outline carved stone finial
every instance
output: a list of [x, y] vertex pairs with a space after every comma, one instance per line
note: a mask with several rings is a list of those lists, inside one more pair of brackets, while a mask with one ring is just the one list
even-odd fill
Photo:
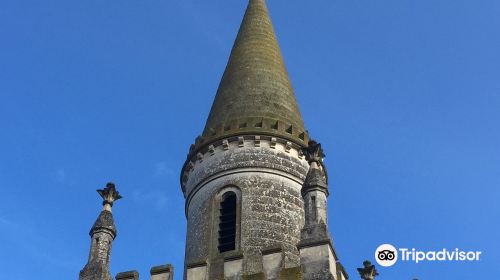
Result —
[[363, 268], [357, 268], [358, 271], [360, 275], [361, 279], [366, 280], [372, 280], [376, 278], [379, 274], [376, 269], [374, 265], [371, 264], [371, 262], [366, 260], [366, 261], [363, 262]]
[[314, 140], [310, 140], [308, 144], [308, 147], [304, 149], [304, 153], [306, 157], [306, 160], [310, 163], [314, 162], [321, 163], [325, 155], [320, 143], [318, 143]]
[[97, 191], [99, 194], [103, 199], [103, 205], [106, 206], [106, 205], [113, 206], [114, 201], [121, 199], [122, 197], [116, 189], [115, 184], [110, 182], [106, 186], [106, 188]]

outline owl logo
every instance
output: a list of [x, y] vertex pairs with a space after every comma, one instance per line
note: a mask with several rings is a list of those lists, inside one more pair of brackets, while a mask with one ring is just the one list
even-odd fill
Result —
[[392, 266], [397, 262], [398, 258], [398, 252], [396, 248], [393, 245], [389, 244], [383, 244], [378, 247], [375, 251], [374, 255], [376, 260], [378, 264], [384, 267], [387, 267]]
[[394, 260], [395, 256], [395, 252], [394, 251], [386, 250], [382, 250], [384, 251], [379, 251], [378, 254], [377, 258], [382, 261], [390, 261]]

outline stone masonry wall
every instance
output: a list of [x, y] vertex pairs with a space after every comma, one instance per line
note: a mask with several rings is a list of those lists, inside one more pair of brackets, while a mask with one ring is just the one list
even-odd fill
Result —
[[[297, 149], [291, 149], [289, 145], [268, 141], [259, 141], [246, 140], [230, 143], [223, 147], [214, 147], [211, 153], [201, 154], [191, 168], [185, 185], [186, 195], [186, 212], [188, 220], [188, 229], [186, 251], [186, 265], [207, 262], [209, 270], [214, 270], [218, 259], [244, 255], [243, 273], [257, 273], [263, 270], [261, 251], [266, 248], [279, 247], [283, 249], [285, 257], [284, 263], [289, 262], [299, 265], [299, 254], [296, 247], [300, 240], [300, 233], [304, 223], [304, 203], [300, 192], [308, 169], [308, 164]], [[228, 186], [239, 191], [239, 219], [237, 233], [237, 247], [235, 251], [219, 254], [217, 247], [218, 205], [216, 196]]]

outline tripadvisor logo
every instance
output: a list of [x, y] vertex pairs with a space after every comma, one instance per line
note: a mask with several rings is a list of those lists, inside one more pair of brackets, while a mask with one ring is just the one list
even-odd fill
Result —
[[453, 250], [444, 249], [437, 251], [421, 251], [414, 248], [410, 249], [406, 248], [402, 248], [396, 249], [392, 244], [383, 244], [378, 247], [375, 252], [375, 258], [378, 264], [384, 267], [389, 267], [394, 265], [398, 260], [408, 262], [413, 262], [417, 264], [426, 261], [430, 262], [437, 261], [479, 261], [482, 253], [481, 251], [464, 251], [457, 248]]
[[383, 244], [376, 249], [375, 254], [375, 258], [378, 264], [385, 267], [393, 266], [397, 261], [398, 259], [398, 252], [396, 248], [392, 245], [388, 244]]

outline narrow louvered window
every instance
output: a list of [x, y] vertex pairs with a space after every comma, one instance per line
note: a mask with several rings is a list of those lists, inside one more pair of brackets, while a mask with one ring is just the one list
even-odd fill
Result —
[[227, 192], [224, 196], [222, 201], [220, 205], [219, 234], [219, 238], [218, 239], [219, 243], [218, 247], [220, 253], [235, 250], [236, 240], [236, 209], [237, 199], [236, 194], [232, 192]]
[[316, 201], [316, 197], [314, 196], [311, 197], [312, 215], [312, 220], [315, 221], [316, 221], [317, 217], [317, 212]]

